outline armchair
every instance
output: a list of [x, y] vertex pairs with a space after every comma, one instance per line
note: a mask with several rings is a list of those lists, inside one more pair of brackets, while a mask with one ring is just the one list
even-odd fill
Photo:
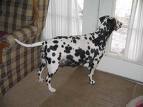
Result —
[[4, 95], [7, 91], [31, 72], [38, 67], [39, 59], [39, 49], [38, 47], [32, 48], [26, 48], [21, 46], [16, 43], [15, 42], [13, 38], [16, 38], [22, 42], [33, 43], [37, 41], [40, 41], [42, 29], [43, 29], [47, 12], [49, 0], [1, 0], [0, 3], [0, 31], [6, 32], [6, 34], [2, 36], [0, 34], [0, 95]]

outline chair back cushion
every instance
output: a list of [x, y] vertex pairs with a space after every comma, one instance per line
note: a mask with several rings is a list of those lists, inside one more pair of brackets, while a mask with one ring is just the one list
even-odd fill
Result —
[[24, 26], [29, 25], [33, 23], [32, 20], [33, 14], [32, 16], [33, 9], [32, 4], [32, 0], [1, 0], [0, 3], [0, 30], [3, 31], [10, 33], [11, 33], [15, 30], [19, 29]]

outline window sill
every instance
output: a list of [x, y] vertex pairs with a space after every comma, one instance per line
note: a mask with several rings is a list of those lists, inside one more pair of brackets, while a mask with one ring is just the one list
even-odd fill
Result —
[[143, 66], [143, 64], [127, 59], [123, 54], [117, 54], [110, 52], [107, 53], [105, 53], [105, 56], [111, 57], [118, 60], [125, 61], [125, 62], [137, 65]]

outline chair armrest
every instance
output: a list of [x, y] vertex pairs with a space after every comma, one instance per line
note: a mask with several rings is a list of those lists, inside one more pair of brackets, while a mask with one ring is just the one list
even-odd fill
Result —
[[9, 47], [7, 48], [13, 47], [16, 43], [14, 39], [16, 38], [17, 39], [21, 41], [22, 42], [29, 40], [38, 35], [37, 28], [36, 26], [27, 26], [29, 27], [24, 27], [18, 30], [17, 30], [12, 33], [7, 35], [6, 40], [6, 41], [9, 45]]

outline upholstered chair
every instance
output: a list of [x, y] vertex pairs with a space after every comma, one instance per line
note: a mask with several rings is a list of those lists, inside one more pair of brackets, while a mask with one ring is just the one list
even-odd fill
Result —
[[27, 43], [33, 43], [37, 41], [40, 41], [41, 35], [45, 22], [45, 21], [47, 14], [49, 0], [1, 0], [0, 3], [0, 95], [4, 95], [7, 91], [29, 74], [31, 72], [38, 68], [39, 58], [40, 53], [39, 55], [40, 50], [38, 47], [34, 48], [26, 48], [21, 46], [14, 41], [14, 37], [21, 41]]

